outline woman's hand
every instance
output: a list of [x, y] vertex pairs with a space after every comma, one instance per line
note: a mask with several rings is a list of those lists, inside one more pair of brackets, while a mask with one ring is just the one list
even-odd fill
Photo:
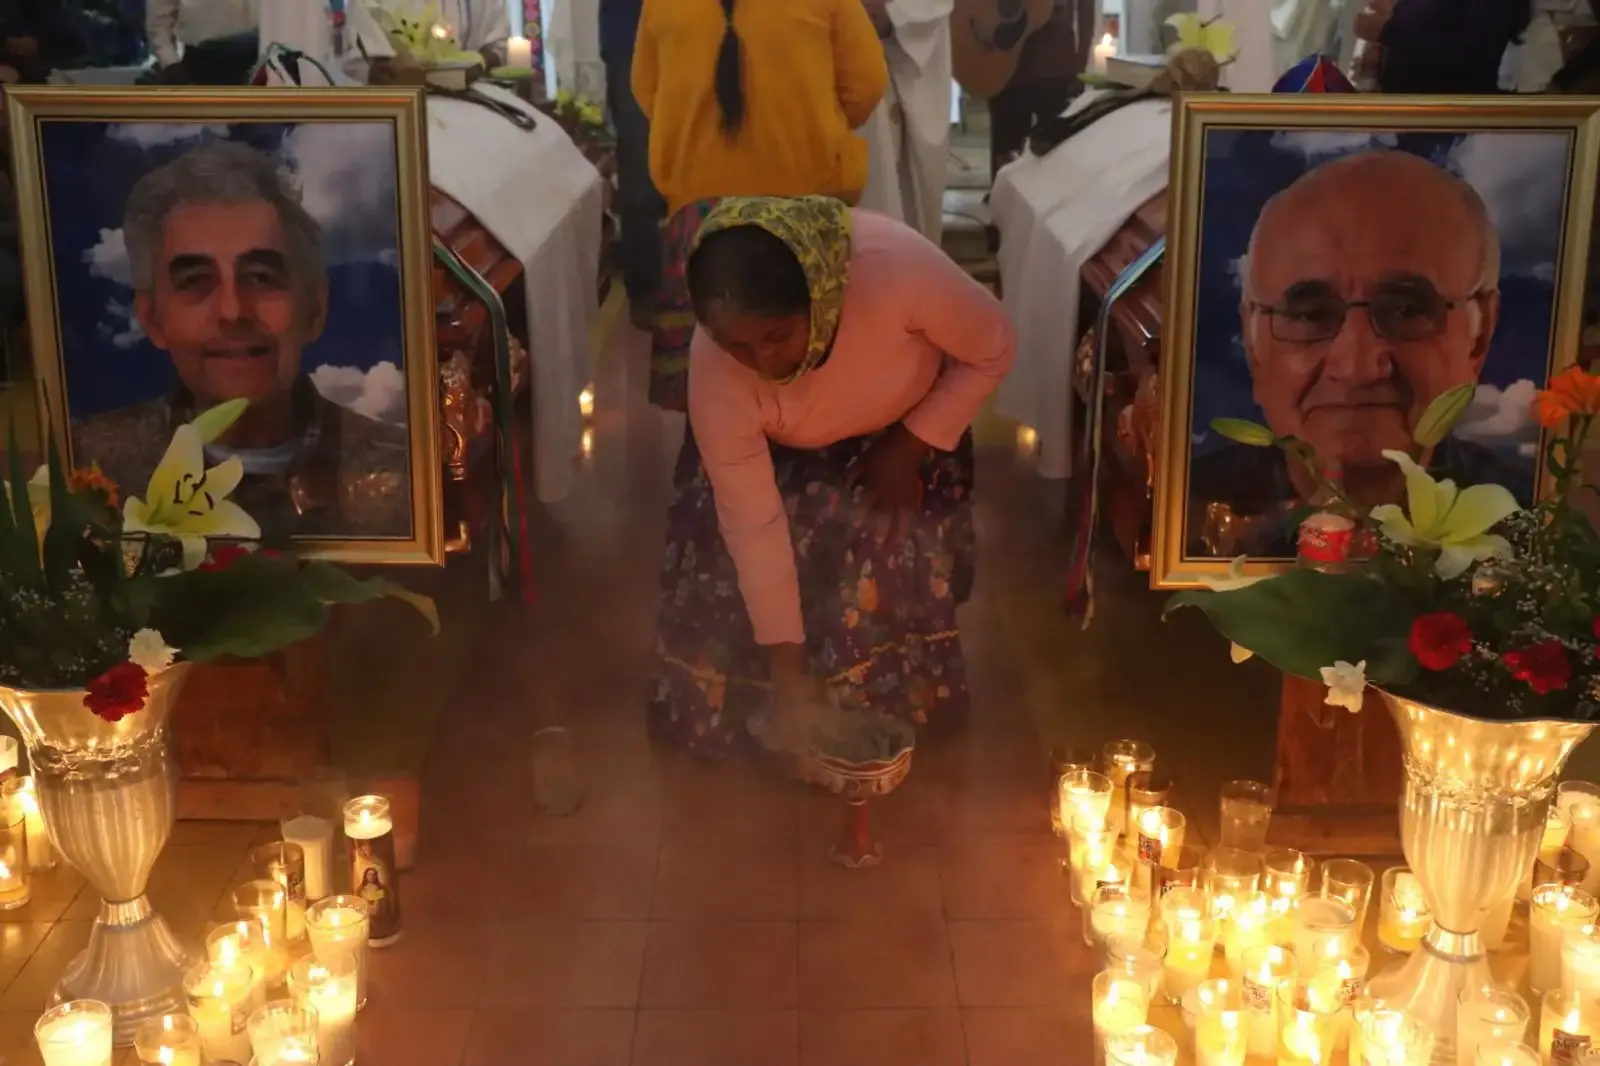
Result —
[[922, 501], [922, 464], [931, 448], [900, 424], [896, 424], [874, 443], [849, 471], [848, 484], [863, 486], [868, 506], [879, 513], [896, 516], [915, 510]]
[[804, 646], [797, 644], [769, 645], [770, 674], [773, 690], [773, 710], [768, 729], [762, 739], [768, 749], [802, 757], [809, 748], [811, 732], [831, 706], [826, 685], [808, 672]]

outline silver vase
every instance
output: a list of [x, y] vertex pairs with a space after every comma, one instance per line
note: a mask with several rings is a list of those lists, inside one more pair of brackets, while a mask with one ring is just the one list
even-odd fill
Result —
[[190, 667], [181, 663], [150, 678], [146, 706], [112, 724], [85, 707], [83, 690], [31, 691], [0, 687], [0, 708], [15, 723], [27, 748], [35, 780], [40, 811], [48, 833], [60, 855], [87, 879], [103, 900], [86, 949], [68, 965], [54, 992], [55, 1001], [85, 998], [103, 1001], [113, 1009], [116, 1044], [126, 1047], [140, 1021], [187, 1009], [181, 979], [194, 958], [152, 907], [145, 893], [148, 877], [171, 832], [175, 815], [177, 778], [168, 743], [167, 719]]
[[1434, 1066], [1455, 1063], [1457, 1001], [1462, 989], [1489, 983], [1490, 973], [1479, 930], [1487, 912], [1510, 899], [1527, 876], [1543, 834], [1547, 812], [1561, 768], [1572, 751], [1594, 728], [1594, 724], [1545, 720], [1490, 722], [1382, 693], [1398, 725], [1407, 779], [1400, 816], [1403, 851], [1430, 908], [1435, 923], [1416, 952], [1370, 981], [1368, 993], [1423, 1020], [1434, 1030]]

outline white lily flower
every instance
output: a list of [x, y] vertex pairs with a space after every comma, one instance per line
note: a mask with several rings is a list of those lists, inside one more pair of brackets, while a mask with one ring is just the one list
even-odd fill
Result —
[[1328, 690], [1324, 701], [1326, 705], [1341, 707], [1353, 713], [1361, 712], [1364, 702], [1364, 693], [1367, 686], [1365, 675], [1366, 660], [1353, 665], [1341, 659], [1331, 666], [1321, 668], [1321, 677]]
[[1230, 643], [1230, 657], [1233, 663], [1240, 664], [1249, 660], [1254, 654], [1251, 650], [1236, 643]]
[[1406, 511], [1391, 503], [1373, 508], [1371, 518], [1381, 524], [1383, 534], [1397, 544], [1436, 549], [1439, 553], [1433, 568], [1440, 579], [1450, 580], [1463, 574], [1474, 562], [1511, 553], [1507, 539], [1486, 531], [1521, 508], [1510, 491], [1500, 485], [1486, 484], [1459, 489], [1452, 480], [1437, 481], [1405, 452], [1386, 450], [1381, 454], [1400, 466], [1405, 476], [1407, 495]]
[[172, 665], [176, 657], [176, 650], [168, 645], [159, 631], [149, 628], [142, 628], [133, 634], [129, 642], [128, 653], [129, 661], [139, 666], [150, 674], [159, 673]]

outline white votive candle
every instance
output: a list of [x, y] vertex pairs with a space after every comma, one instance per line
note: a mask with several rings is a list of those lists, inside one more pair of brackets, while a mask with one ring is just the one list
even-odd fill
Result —
[[327, 820], [313, 815], [303, 815], [280, 823], [284, 841], [300, 846], [304, 857], [305, 894], [308, 902], [314, 902], [334, 893], [332, 860], [333, 854], [334, 824]]
[[1267, 929], [1272, 917], [1268, 897], [1263, 892], [1255, 892], [1237, 898], [1222, 933], [1225, 957], [1231, 976], [1237, 981], [1244, 972], [1246, 955], [1250, 950], [1268, 943]]
[[1566, 931], [1562, 946], [1561, 983], [1564, 988], [1577, 992], [1586, 999], [1593, 1000], [1600, 999], [1600, 928], [1591, 923]]
[[48, 834], [37, 799], [36, 780], [31, 774], [19, 779], [17, 798], [25, 815], [25, 828], [30, 868], [37, 869], [53, 868], [57, 862], [57, 854]]
[[1202, 1011], [1198, 1018], [1195, 1036], [1196, 1060], [1197, 1066], [1244, 1066], [1248, 1050], [1248, 1035], [1245, 1022], [1247, 1016], [1239, 1009], [1221, 1008]]
[[1114, 937], [1130, 937], [1142, 940], [1148, 932], [1151, 913], [1150, 895], [1142, 889], [1125, 885], [1106, 885], [1096, 891], [1086, 912], [1089, 946], [1098, 948]]
[[1353, 943], [1354, 911], [1341, 900], [1322, 897], [1307, 897], [1301, 899], [1295, 912], [1293, 940], [1293, 947], [1301, 975], [1307, 977], [1313, 976], [1321, 964], [1330, 958], [1337, 959], [1347, 942]]
[[134, 1034], [135, 1053], [141, 1066], [202, 1066], [202, 1045], [195, 1020], [188, 1014], [166, 1015], [147, 1020], [139, 1025]]
[[315, 1008], [318, 1022], [319, 1066], [351, 1066], [355, 1059], [355, 1022], [357, 1010], [356, 974], [354, 961], [346, 955], [324, 964], [313, 957], [302, 958], [291, 967], [287, 985], [296, 1003]]
[[1432, 915], [1420, 883], [1408, 869], [1392, 868], [1384, 873], [1380, 903], [1378, 937], [1381, 945], [1391, 951], [1407, 954], [1415, 950], [1432, 926]]
[[1247, 1011], [1248, 1042], [1251, 1056], [1270, 1056], [1275, 1053], [1278, 1035], [1275, 1020], [1275, 1005], [1278, 986], [1293, 977], [1297, 970], [1292, 954], [1279, 945], [1262, 944], [1245, 952], [1243, 973], [1240, 979], [1241, 992]]
[[1150, 1004], [1144, 985], [1133, 979], [1115, 971], [1103, 971], [1094, 978], [1092, 986], [1092, 1020], [1097, 1040], [1103, 1041], [1107, 1036], [1133, 1029], [1146, 1023]]
[[1457, 1025], [1457, 1062], [1471, 1064], [1476, 1062], [1478, 1049], [1483, 1044], [1498, 1041], [1521, 1041], [1525, 1035], [1531, 1012], [1528, 1002], [1511, 989], [1491, 986], [1464, 989], [1458, 1000]]
[[45, 1012], [35, 1024], [34, 1033], [44, 1066], [113, 1066], [113, 1021], [111, 1008], [104, 1003], [92, 1000], [73, 1000], [61, 1004]]
[[368, 913], [365, 902], [356, 896], [337, 895], [328, 897], [309, 906], [306, 919], [307, 933], [314, 957], [326, 965], [340, 958], [350, 958], [355, 964], [358, 1009], [366, 1004], [369, 928]]
[[1560, 884], [1536, 886], [1530, 906], [1528, 983], [1533, 992], [1540, 993], [1559, 986], [1561, 982], [1563, 944], [1568, 933], [1594, 921], [1600, 908], [1594, 897], [1580, 889]]
[[520, 36], [512, 36], [507, 39], [506, 46], [507, 65], [519, 69], [532, 69], [532, 43], [530, 39]]
[[1564, 1066], [1575, 1061], [1591, 1043], [1591, 1024], [1588, 1011], [1580, 997], [1563, 989], [1555, 988], [1545, 993], [1542, 1001], [1538, 1050], [1547, 1066]]
[[247, 1029], [248, 1018], [253, 1005], [253, 992], [257, 981], [248, 967], [206, 962], [195, 965], [186, 974], [183, 982], [190, 1015], [196, 1020], [204, 1057], [209, 1062], [248, 1062], [251, 1050]]
[[1171, 890], [1161, 901], [1162, 920], [1167, 936], [1167, 948], [1163, 965], [1163, 985], [1168, 1002], [1179, 1002], [1188, 991], [1196, 988], [1209, 978], [1214, 952], [1216, 922], [1210, 915], [1208, 902], [1200, 889], [1181, 887]]

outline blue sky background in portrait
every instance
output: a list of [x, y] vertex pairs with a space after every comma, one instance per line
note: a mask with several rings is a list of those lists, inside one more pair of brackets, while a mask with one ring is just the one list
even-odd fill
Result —
[[1207, 136], [1198, 277], [1192, 440], [1195, 455], [1205, 453], [1223, 442], [1206, 428], [1216, 417], [1262, 418], [1251, 396], [1251, 381], [1242, 341], [1239, 316], [1241, 263], [1257, 216], [1268, 199], [1315, 166], [1342, 155], [1381, 147], [1418, 153], [1469, 182], [1485, 202], [1502, 242], [1500, 317], [1474, 405], [1458, 426], [1457, 433], [1486, 445], [1533, 470], [1539, 432], [1529, 413], [1534, 391], [1543, 384], [1555, 303], [1555, 286], [1572, 141], [1567, 131], [1384, 135], [1338, 130], [1293, 131], [1212, 129]]
[[113, 123], [46, 120], [40, 133], [70, 415], [75, 419], [150, 399], [170, 390], [175, 380], [168, 356], [150, 344], [134, 318], [126, 250], [121, 229], [125, 199], [139, 176], [206, 141], [231, 137], [274, 154], [299, 187], [304, 207], [323, 225], [331, 304], [325, 331], [305, 352], [303, 366], [324, 396], [369, 416], [403, 424], [406, 419], [395, 133], [390, 121], [285, 124]]

